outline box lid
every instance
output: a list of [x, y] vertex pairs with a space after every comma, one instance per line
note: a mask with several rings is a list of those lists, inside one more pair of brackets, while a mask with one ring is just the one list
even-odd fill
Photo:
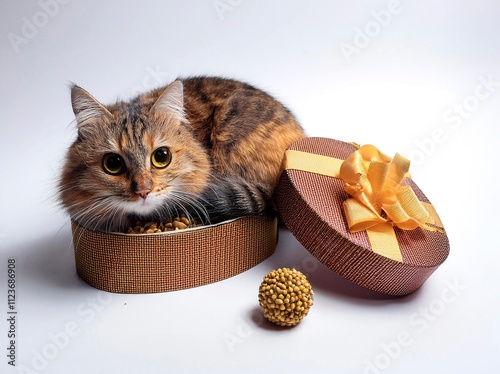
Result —
[[[386, 169], [400, 168], [401, 164], [393, 161], [408, 161], [397, 154], [393, 160], [381, 153], [377, 154], [379, 159], [364, 178], [356, 183], [349, 181], [350, 185], [347, 190], [356, 195], [357, 200], [346, 192], [347, 182], [342, 178], [348, 175], [359, 177], [358, 173], [349, 170], [349, 165], [342, 166], [347, 158], [355, 163], [363, 158], [355, 145], [327, 138], [305, 138], [290, 145], [285, 154], [283, 170], [275, 191], [275, 199], [281, 219], [301, 244], [325, 265], [345, 278], [371, 290], [391, 295], [405, 295], [417, 290], [447, 257], [449, 253], [449, 242], [439, 217], [428, 199], [406, 173], [394, 193], [403, 200], [403, 205], [413, 198], [418, 206], [406, 210], [416, 210], [416, 217], [411, 217], [404, 223], [398, 215], [398, 209], [405, 214], [398, 202], [393, 206], [375, 207], [375, 214], [364, 206], [365, 193], [352, 192], [361, 186], [376, 173], [379, 166]], [[373, 189], [372, 193], [378, 193], [374, 200], [383, 199], [394, 192], [374, 191], [383, 183], [379, 177], [375, 176], [371, 186], [363, 190]], [[351, 217], [352, 209], [362, 217], [360, 223]], [[394, 181], [390, 177], [383, 186], [393, 185]], [[421, 219], [427, 212], [430, 222]], [[369, 146], [372, 152], [378, 152], [375, 147]], [[399, 169], [395, 173], [405, 172]], [[397, 218], [391, 221], [395, 213]]]

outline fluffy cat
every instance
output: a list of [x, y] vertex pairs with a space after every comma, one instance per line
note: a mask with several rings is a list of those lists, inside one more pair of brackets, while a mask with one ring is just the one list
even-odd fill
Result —
[[304, 136], [303, 130], [289, 110], [265, 92], [241, 82], [215, 77], [197, 77], [177, 80], [165, 87], [159, 88], [138, 96], [130, 101], [104, 106], [83, 89], [75, 85], [71, 88], [71, 100], [79, 135], [68, 151], [59, 184], [60, 202], [74, 220], [91, 229], [103, 231], [121, 230], [137, 219], [159, 221], [183, 214], [204, 224], [219, 222], [239, 216], [273, 214], [272, 193], [277, 180], [284, 151], [288, 145]]

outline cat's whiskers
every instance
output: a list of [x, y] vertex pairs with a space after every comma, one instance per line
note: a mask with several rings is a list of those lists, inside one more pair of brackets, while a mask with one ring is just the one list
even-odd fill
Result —
[[[95, 231], [100, 231], [103, 227], [106, 232], [116, 231], [123, 226], [123, 221], [126, 215], [121, 205], [122, 205], [120, 201], [116, 201], [113, 197], [107, 196], [107, 199], [101, 199], [72, 217], [78, 224], [88, 229]], [[77, 244], [80, 240], [83, 232], [83, 230], [75, 241]]]
[[[210, 218], [208, 212], [206, 208], [203, 204], [205, 201], [198, 195], [179, 190], [174, 190], [169, 192], [171, 197], [168, 202], [174, 206], [177, 212], [179, 208], [189, 219], [198, 218], [201, 222], [199, 223], [206, 224], [210, 224]], [[193, 217], [193, 214], [197, 216], [198, 217]], [[190, 210], [192, 210], [192, 215]]]
[[[109, 215], [110, 206], [113, 201], [112, 196], [104, 196], [94, 197], [89, 199], [85, 201], [74, 204], [69, 207], [70, 211], [74, 211], [75, 209], [79, 209], [78, 213], [73, 213], [72, 218], [78, 223], [90, 228], [96, 229], [101, 221]], [[87, 204], [82, 208], [77, 206], [82, 205], [85, 203]]]

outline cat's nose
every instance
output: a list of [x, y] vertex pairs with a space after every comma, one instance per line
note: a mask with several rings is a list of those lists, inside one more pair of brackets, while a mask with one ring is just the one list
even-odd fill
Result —
[[135, 195], [136, 194], [140, 196], [144, 199], [146, 199], [148, 195], [151, 191], [150, 189], [143, 189], [135, 191]]
[[134, 194], [138, 195], [144, 199], [146, 199], [148, 195], [152, 190], [152, 182], [143, 176], [137, 176], [132, 180], [131, 184], [131, 188]]

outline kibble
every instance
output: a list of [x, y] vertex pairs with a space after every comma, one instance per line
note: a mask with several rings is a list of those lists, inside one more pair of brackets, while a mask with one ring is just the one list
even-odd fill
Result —
[[281, 326], [296, 326], [308, 313], [310, 308], [313, 304], [313, 291], [311, 286], [305, 275], [295, 269], [283, 268], [272, 271], [265, 276], [259, 288], [259, 303], [263, 310], [264, 315], [269, 321]]
[[152, 234], [166, 232], [175, 231], [198, 226], [197, 224], [186, 217], [182, 216], [183, 217], [175, 217], [172, 221], [168, 222], [147, 222], [145, 223], [137, 221], [134, 225], [129, 227], [124, 233], [131, 234]]

